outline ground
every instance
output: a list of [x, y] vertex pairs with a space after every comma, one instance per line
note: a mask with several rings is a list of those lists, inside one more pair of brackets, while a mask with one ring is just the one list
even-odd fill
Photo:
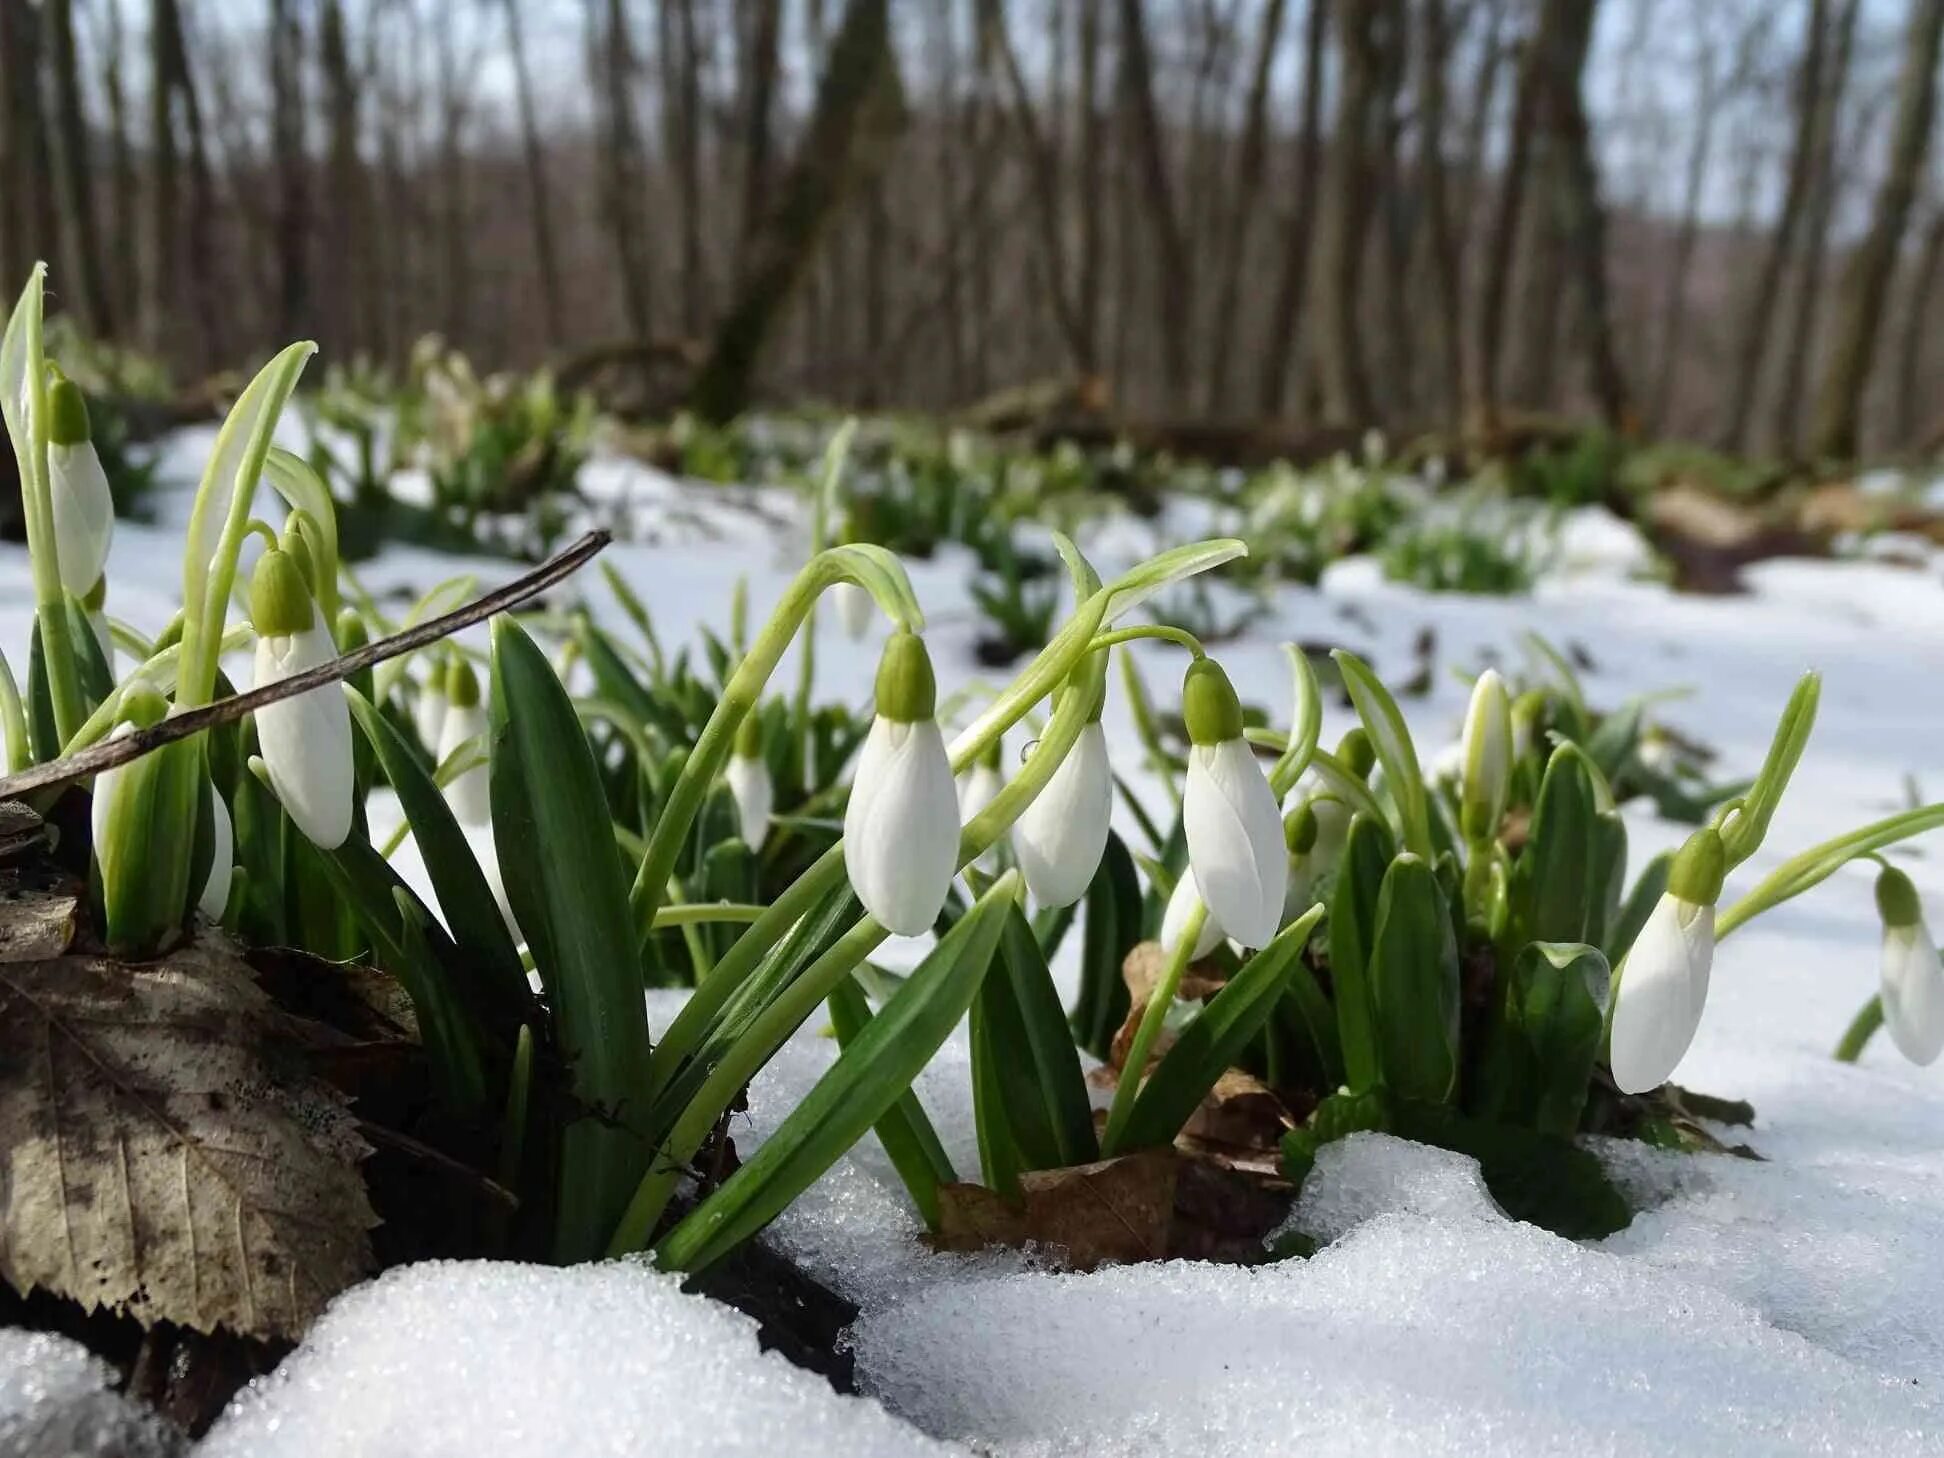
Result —
[[[244, 1395], [207, 1444], [210, 1453], [926, 1452], [935, 1440], [1000, 1454], [1944, 1453], [1944, 1068], [1912, 1069], [1881, 1038], [1856, 1068], [1833, 1064], [1828, 1049], [1874, 985], [1878, 929], [1866, 871], [1854, 868], [1722, 944], [1702, 1032], [1676, 1076], [1687, 1086], [1753, 1101], [1758, 1162], [1599, 1147], [1643, 1209], [1630, 1228], [1596, 1245], [1574, 1245], [1500, 1216], [1463, 1159], [1369, 1135], [1328, 1150], [1303, 1198], [1306, 1229], [1338, 1238], [1313, 1259], [1250, 1270], [1175, 1263], [1074, 1276], [1035, 1270], [1019, 1257], [934, 1257], [872, 1138], [779, 1220], [768, 1238], [861, 1305], [854, 1346], [866, 1399], [840, 1398], [756, 1348], [739, 1318], [684, 1296], [634, 1263], [567, 1273], [452, 1264], [396, 1272], [346, 1297], [263, 1392]], [[1383, 582], [1367, 562], [1340, 563], [1317, 589], [1284, 588], [1244, 638], [1216, 650], [1245, 696], [1288, 718], [1284, 638], [1343, 642], [1390, 675], [1407, 674], [1421, 629], [1437, 635], [1430, 694], [1405, 705], [1425, 745], [1454, 735], [1466, 688], [1450, 670], [1516, 660], [1525, 628], [1587, 650], [1586, 691], [1597, 706], [1677, 685], [1692, 693], [1663, 707], [1666, 721], [1719, 749], [1725, 773], [1751, 773], [1799, 672], [1823, 671], [1822, 719], [1766, 848], [1730, 882], [1730, 900], [1788, 854], [1944, 787], [1944, 586], [1937, 566], [1778, 561], [1751, 570], [1746, 596], [1689, 599], [1625, 575], [1636, 546], [1618, 524], [1585, 518], [1570, 559], [1528, 599], [1431, 597]], [[803, 555], [801, 521], [787, 496], [686, 488], [630, 465], [597, 460], [589, 487], [655, 535], [608, 551], [654, 611], [665, 642], [726, 619], [734, 579], [746, 573], [758, 616]], [[113, 558], [111, 612], [153, 629], [174, 605], [183, 513], [181, 495], [164, 496], [158, 526], [121, 528]], [[966, 560], [949, 549], [913, 571], [945, 694], [976, 676]], [[835, 1053], [813, 1021], [753, 1088], [745, 1148], [773, 1126]], [[925, 1073], [919, 1090], [961, 1170], [976, 1169], [962, 1040]], [[1185, 504], [1157, 523], [1114, 522], [1089, 539], [1102, 568], [1220, 526]], [[828, 691], [863, 701], [876, 646], [849, 644], [826, 614], [818, 660]], [[424, 588], [468, 564], [400, 550], [358, 568], [372, 589]], [[24, 552], [0, 549], [0, 642], [18, 652], [31, 602]], [[1630, 806], [1635, 863], [1684, 832]], [[1124, 768], [1137, 758], [1124, 704], [1110, 701], [1106, 724]], [[1160, 648], [1141, 654], [1152, 688], [1168, 693], [1182, 663]], [[35, 1385], [0, 1346], [0, 1438], [9, 1397]], [[1936, 847], [1901, 861], [1940, 909]], [[181, 440], [172, 455], [198, 465], [206, 437]], [[507, 563], [479, 561], [483, 583], [512, 574]], [[1333, 705], [1326, 740], [1349, 725]]]

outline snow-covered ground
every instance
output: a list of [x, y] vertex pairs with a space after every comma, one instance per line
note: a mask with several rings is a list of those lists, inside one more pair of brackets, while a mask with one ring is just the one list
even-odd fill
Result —
[[[934, 1451], [933, 1439], [1002, 1454], [1944, 1453], [1944, 1068], [1911, 1069], [1880, 1039], [1857, 1068], [1832, 1064], [1827, 1050], [1873, 986], [1877, 927], [1867, 873], [1855, 868], [1723, 943], [1700, 1036], [1676, 1077], [1686, 1085], [1754, 1101], [1759, 1163], [1602, 1144], [1600, 1152], [1645, 1207], [1630, 1228], [1596, 1245], [1575, 1245], [1499, 1215], [1467, 1160], [1366, 1135], [1328, 1150], [1304, 1195], [1305, 1228], [1337, 1237], [1314, 1258], [1247, 1270], [1179, 1262], [1075, 1276], [1034, 1269], [1020, 1257], [929, 1255], [884, 1155], [869, 1138], [775, 1224], [767, 1237], [861, 1305], [852, 1340], [867, 1400], [842, 1398], [756, 1349], [746, 1324], [631, 1263], [564, 1273], [453, 1264], [396, 1272], [342, 1299], [300, 1351], [217, 1427], [210, 1453], [337, 1454]], [[1730, 899], [1795, 850], [1903, 806], [1909, 776], [1929, 800], [1944, 792], [1944, 574], [1877, 562], [1774, 561], [1752, 570], [1745, 597], [1689, 599], [1625, 575], [1635, 544], [1619, 524], [1586, 518], [1569, 533], [1571, 565], [1526, 599], [1435, 598], [1385, 582], [1368, 562], [1340, 563], [1316, 590], [1285, 588], [1243, 639], [1216, 649], [1244, 696], [1288, 718], [1283, 639], [1339, 642], [1367, 655], [1385, 677], [1409, 675], [1420, 630], [1437, 634], [1432, 692], [1404, 705], [1425, 746], [1454, 733], [1466, 689], [1448, 669], [1517, 661], [1523, 629], [1586, 648], [1594, 704], [1684, 684], [1663, 718], [1720, 750], [1723, 775], [1753, 772], [1794, 679], [1809, 666], [1825, 673], [1821, 722], [1764, 851], [1730, 881]], [[667, 644], [725, 618], [736, 577], [749, 577], [753, 618], [773, 602], [804, 551], [800, 520], [787, 494], [690, 489], [639, 468], [597, 460], [591, 491], [626, 503], [643, 536], [607, 553], [648, 603]], [[122, 527], [111, 566], [111, 612], [152, 630], [173, 609], [185, 505], [170, 495], [156, 527]], [[945, 696], [975, 676], [968, 557], [950, 549], [912, 568]], [[811, 1025], [755, 1084], [745, 1148], [773, 1128], [835, 1054]], [[920, 1092], [960, 1170], [976, 1170], [964, 1045], [955, 1040], [920, 1080]], [[395, 549], [358, 569], [374, 591], [415, 592], [462, 569], [503, 580], [510, 566]], [[1103, 570], [1213, 527], [1186, 505], [1159, 523], [1110, 522], [1088, 540]], [[851, 645], [825, 614], [817, 657], [825, 692], [865, 700], [876, 644]], [[0, 644], [19, 652], [31, 599], [24, 553], [0, 548]], [[1634, 806], [1628, 815], [1636, 862], [1684, 833]], [[1180, 657], [1149, 644], [1140, 659], [1158, 696], [1178, 680]], [[1940, 911], [1944, 892], [1934, 850], [1902, 861]], [[1109, 739], [1132, 766], [1134, 740], [1124, 704], [1109, 700]], [[0, 1409], [24, 1385], [13, 1348], [0, 1346]], [[1331, 708], [1326, 740], [1348, 728], [1347, 711]]]

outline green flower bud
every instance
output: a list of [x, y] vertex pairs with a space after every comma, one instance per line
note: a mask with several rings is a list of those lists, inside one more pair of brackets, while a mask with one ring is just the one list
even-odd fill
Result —
[[287, 524], [279, 539], [279, 547], [297, 566], [309, 591], [315, 594], [317, 583], [317, 575], [314, 557], [309, 542], [292, 518]]
[[876, 711], [880, 717], [899, 723], [931, 722], [936, 713], [936, 683], [929, 656], [922, 639], [908, 630], [900, 629], [888, 639], [884, 648], [875, 682]]
[[73, 382], [57, 374], [49, 388], [49, 443], [56, 446], [72, 446], [91, 441], [91, 427], [84, 393]]
[[1195, 745], [1210, 746], [1241, 740], [1244, 724], [1241, 706], [1226, 672], [1213, 659], [1201, 658], [1191, 663], [1185, 676], [1182, 692], [1182, 713], [1190, 740]]
[[310, 591], [303, 572], [296, 560], [286, 551], [274, 549], [264, 552], [254, 569], [249, 596], [251, 621], [260, 639], [289, 637], [313, 627], [315, 613]]
[[1307, 856], [1313, 850], [1318, 838], [1319, 828], [1317, 816], [1311, 801], [1306, 800], [1284, 818], [1285, 845], [1292, 856]]
[[1335, 757], [1348, 772], [1360, 778], [1367, 778], [1376, 763], [1375, 751], [1367, 733], [1360, 727], [1352, 727], [1339, 742]]
[[445, 689], [450, 706], [455, 709], [472, 708], [480, 703], [480, 690], [477, 676], [470, 662], [462, 654], [454, 654], [447, 671]]
[[355, 609], [346, 607], [339, 612], [336, 628], [336, 637], [340, 653], [349, 653], [365, 646], [371, 641], [368, 627], [362, 615]]
[[1705, 827], [1692, 835], [1674, 858], [1669, 872], [1668, 892], [1680, 900], [1698, 906], [1713, 906], [1720, 896], [1727, 868], [1725, 850], [1720, 836], [1714, 829]]
[[1918, 925], [1922, 920], [1922, 910], [1919, 896], [1911, 879], [1902, 870], [1886, 866], [1877, 879], [1875, 893], [1879, 912], [1885, 928], [1904, 928]]

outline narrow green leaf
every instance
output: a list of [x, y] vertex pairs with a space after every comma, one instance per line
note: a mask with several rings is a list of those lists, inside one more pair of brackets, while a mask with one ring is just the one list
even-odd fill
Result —
[[548, 988], [557, 1046], [567, 1066], [569, 1085], [584, 1112], [562, 1134], [557, 1260], [591, 1259], [601, 1254], [642, 1173], [648, 1151], [640, 1133], [647, 1116], [649, 1039], [637, 944], [628, 907], [627, 887], [599, 774], [570, 699], [540, 649], [510, 617], [493, 621], [490, 784], [496, 847], [510, 903]]
[[657, 1261], [665, 1270], [692, 1271], [706, 1266], [758, 1231], [814, 1181], [894, 1105], [969, 1008], [996, 953], [1008, 908], [1017, 894], [1017, 874], [1013, 872], [1002, 879], [962, 917], [748, 1162], [682, 1220], [657, 1248]]
[[1122, 970], [1126, 958], [1141, 937], [1142, 892], [1133, 859], [1118, 834], [1110, 831], [1102, 860], [1085, 898], [1085, 914], [1078, 999], [1070, 1018], [1073, 1039], [1095, 1057], [1106, 1062], [1114, 1035], [1126, 1018], [1130, 1001]]
[[1329, 905], [1330, 962], [1346, 1082], [1351, 1090], [1359, 1093], [1377, 1084], [1381, 1071], [1369, 977], [1369, 962], [1376, 931], [1378, 906], [1385, 874], [1395, 856], [1395, 843], [1384, 821], [1359, 814], [1351, 821]]
[[1385, 874], [1379, 897], [1369, 963], [1369, 983], [1385, 1086], [1405, 1097], [1438, 1104], [1452, 1097], [1457, 1083], [1460, 998], [1458, 956], [1449, 907], [1431, 866], [1407, 852], [1398, 856]]
[[975, 1060], [983, 1054], [996, 1065], [994, 1085], [1003, 1102], [1003, 1113], [1024, 1169], [1051, 1169], [1087, 1163], [1099, 1158], [1090, 1102], [1075, 1044], [1048, 967], [1022, 910], [1015, 905], [1008, 914], [1000, 945], [1000, 962], [981, 986], [978, 1002], [988, 1039], [983, 1047], [974, 1046]]
[[[938, 1228], [938, 1186], [957, 1180], [956, 1173], [914, 1089], [908, 1089], [874, 1125], [875, 1132], [929, 1230]], [[873, 1018], [863, 990], [853, 978], [843, 981], [827, 1001], [840, 1048], [850, 1049]]]
[[1730, 818], [1722, 836], [1730, 870], [1753, 855], [1764, 839], [1776, 810], [1813, 731], [1820, 695], [1820, 675], [1810, 671], [1800, 679], [1780, 719], [1766, 759], [1738, 814]]
[[1600, 950], [1583, 944], [1533, 943], [1520, 950], [1512, 969], [1513, 997], [1521, 1030], [1533, 1057], [1536, 1074], [1534, 1125], [1541, 1131], [1568, 1137], [1576, 1133], [1602, 1038], [1610, 977], [1609, 965]]
[[1169, 1145], [1223, 1073], [1235, 1065], [1247, 1045], [1270, 1019], [1324, 910], [1318, 904], [1281, 931], [1267, 947], [1260, 949], [1184, 1028], [1141, 1089], [1118, 1148], [1120, 1152]]
[[1425, 787], [1410, 732], [1397, 703], [1366, 663], [1346, 650], [1335, 650], [1332, 655], [1342, 672], [1344, 684], [1381, 764], [1387, 785], [1399, 808], [1405, 848], [1428, 860], [1433, 856]]

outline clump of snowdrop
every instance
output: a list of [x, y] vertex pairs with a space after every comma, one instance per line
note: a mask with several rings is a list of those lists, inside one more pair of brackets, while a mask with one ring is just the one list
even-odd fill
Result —
[[890, 931], [911, 937], [929, 929], [944, 906], [957, 865], [959, 822], [955, 782], [936, 717], [936, 685], [931, 662], [921, 637], [902, 629], [888, 639], [880, 661], [875, 690], [876, 715], [858, 759], [844, 821], [843, 849], [850, 882], [864, 908]]

